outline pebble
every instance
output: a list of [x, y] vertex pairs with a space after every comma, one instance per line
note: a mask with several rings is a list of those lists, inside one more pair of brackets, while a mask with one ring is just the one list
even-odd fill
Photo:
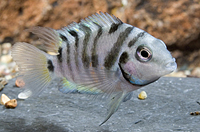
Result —
[[9, 80], [13, 78], [12, 75], [7, 75], [5, 76], [6, 80]]
[[12, 43], [5, 43], [3, 44], [2, 45], [2, 49], [3, 49], [2, 53], [4, 54], [8, 54], [10, 51], [12, 45], [10, 44]]
[[10, 101], [10, 98], [4, 94], [3, 95], [2, 93], [0, 102], [3, 106], [4, 105], [9, 101]]
[[147, 95], [145, 91], [141, 91], [139, 95], [138, 96], [139, 99], [143, 100], [147, 98]]
[[2, 55], [0, 61], [3, 63], [9, 63], [13, 60], [12, 59], [11, 55], [7, 54], [9, 55]]
[[194, 111], [196, 112], [191, 112], [190, 115], [200, 115], [200, 111]]
[[191, 76], [194, 77], [199, 77], [200, 79], [200, 67], [197, 67], [193, 69], [191, 73]]
[[25, 81], [24, 83], [23, 79], [18, 77], [15, 82], [15, 84], [17, 87], [21, 87], [25, 86]]
[[[12, 58], [11, 56], [11, 52], [12, 44], [10, 43], [4, 43], [0, 45], [0, 77], [2, 77], [6, 79], [7, 80], [9, 80], [13, 78], [14, 77], [15, 77], [17, 69], [16, 69], [17, 67], [15, 63], [14, 63]], [[0, 84], [0, 90], [2, 90], [4, 86], [5, 85]]]
[[5, 103], [5, 107], [8, 108], [13, 108], [17, 107], [17, 100], [15, 99], [13, 99]]
[[4, 86], [8, 83], [5, 78], [0, 78], [0, 91], [3, 90]]

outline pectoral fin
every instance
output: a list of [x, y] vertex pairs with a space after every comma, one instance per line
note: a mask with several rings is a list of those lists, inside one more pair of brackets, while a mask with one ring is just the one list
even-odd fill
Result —
[[116, 95], [115, 96], [111, 98], [109, 109], [107, 115], [105, 119], [99, 126], [103, 125], [118, 109], [121, 103], [127, 95], [127, 92], [123, 91], [125, 92], [121, 92]]

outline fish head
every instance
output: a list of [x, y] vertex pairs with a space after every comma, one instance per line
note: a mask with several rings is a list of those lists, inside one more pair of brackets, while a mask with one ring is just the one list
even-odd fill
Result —
[[155, 38], [149, 34], [148, 33], [145, 37], [141, 38], [138, 39], [133, 46], [123, 52], [119, 60], [119, 65], [121, 69], [123, 75], [126, 80], [133, 84], [138, 85], [146, 85], [157, 80], [158, 79], [162, 76], [166, 75], [176, 70], [177, 66], [175, 60], [167, 49], [167, 48], [164, 42], [160, 40]]

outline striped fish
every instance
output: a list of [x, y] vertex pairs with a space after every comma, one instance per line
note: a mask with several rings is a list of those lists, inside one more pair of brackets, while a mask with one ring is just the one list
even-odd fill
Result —
[[[125, 101], [130, 99], [133, 91], [155, 81], [161, 77], [174, 71], [177, 66], [175, 60], [167, 49], [163, 41], [155, 38], [146, 32], [136, 27], [122, 22], [120, 19], [105, 13], [100, 12], [86, 18], [79, 23], [73, 23], [68, 26], [58, 30], [44, 27], [34, 27], [28, 30], [38, 36], [42, 42], [41, 48], [39, 48], [24, 42], [19, 42], [14, 45], [12, 49], [12, 57], [19, 67], [20, 75], [22, 76], [25, 83], [25, 90], [17, 96], [22, 99], [25, 99], [33, 95], [38, 95], [41, 91], [47, 87], [54, 78], [62, 78], [61, 86], [59, 90], [64, 93], [82, 93], [98, 95], [101, 94], [112, 94], [110, 102], [110, 105], [107, 116], [100, 126], [110, 118], [112, 114], [116, 112], [121, 102]], [[54, 52], [56, 55], [47, 54], [49, 52]]]

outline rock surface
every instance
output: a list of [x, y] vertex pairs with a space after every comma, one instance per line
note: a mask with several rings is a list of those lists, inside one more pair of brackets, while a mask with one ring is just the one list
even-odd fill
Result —
[[[87, 131], [107, 132], [114, 131], [132, 132], [149, 131], [191, 131], [198, 132], [200, 128], [199, 122], [200, 116], [191, 116], [189, 112], [200, 111], [200, 105], [196, 102], [200, 100], [200, 88], [199, 90], [200, 79], [194, 78], [173, 78], [165, 77], [160, 79], [156, 82], [134, 92], [133, 97], [129, 101], [122, 103], [118, 111], [102, 126], [97, 126], [105, 119], [106, 108], [105, 101], [94, 100], [93, 98], [83, 94], [62, 94], [56, 89], [57, 82], [52, 83], [39, 97], [33, 97], [26, 100], [18, 100], [18, 106], [14, 109], [7, 109], [3, 106], [0, 106], [0, 131], [8, 132], [21, 131], [33, 132], [40, 131], [54, 132], [55, 131], [63, 132], [80, 131], [78, 132]], [[18, 93], [22, 90], [14, 86], [15, 80], [11, 80], [1, 93], [2, 94], [4, 93], [11, 98], [16, 98]], [[137, 97], [138, 93], [143, 90], [146, 91], [148, 96], [145, 100], [139, 100]]]

